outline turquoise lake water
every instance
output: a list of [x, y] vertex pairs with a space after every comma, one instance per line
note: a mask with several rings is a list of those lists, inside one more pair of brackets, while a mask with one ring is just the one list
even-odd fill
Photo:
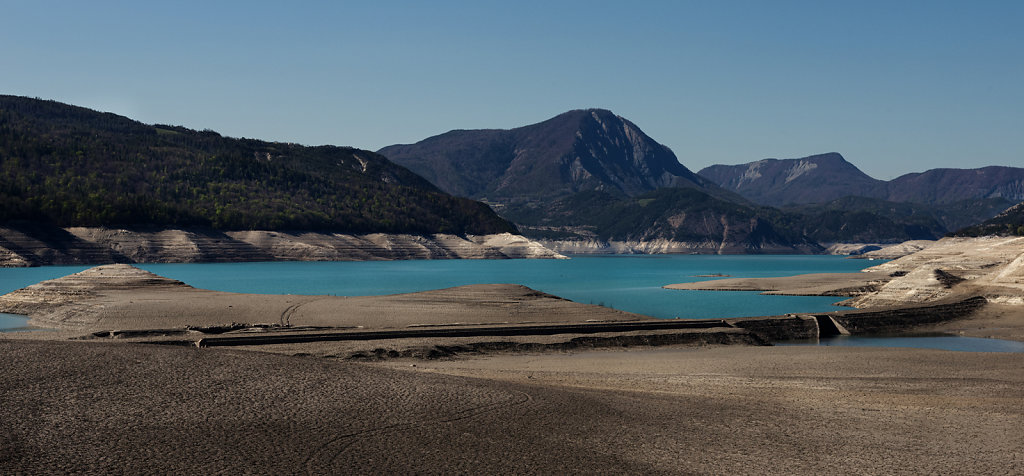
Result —
[[[630, 255], [624, 256], [577, 257], [569, 260], [437, 260], [415, 261], [209, 263], [199, 264], [146, 264], [137, 266], [160, 275], [179, 280], [198, 288], [245, 293], [357, 296], [414, 292], [477, 283], [515, 283], [583, 303], [600, 305], [661, 318], [698, 319], [774, 315], [796, 312], [822, 312], [844, 309], [833, 304], [843, 299], [834, 297], [767, 296], [754, 292], [683, 291], [662, 289], [663, 285], [712, 279], [698, 275], [722, 274], [734, 277], [765, 277], [834, 272], [855, 272], [881, 262], [830, 256], [785, 255], [781, 256], [728, 255]], [[84, 270], [89, 266], [53, 266], [37, 268], [0, 268], [0, 294], [42, 281]], [[843, 341], [823, 341], [822, 345], [857, 345], [886, 346], [884, 338], [856, 338]], [[25, 327], [24, 317], [0, 314], [0, 328]], [[967, 343], [966, 338], [950, 337], [951, 341], [929, 339], [933, 345], [950, 350]], [[1023, 351], [1004, 348], [1003, 341], [996, 341], [991, 351]], [[985, 343], [973, 342], [975, 350], [983, 348]], [[892, 341], [894, 346], [906, 344], [901, 341]]]
[[[707, 280], [696, 275], [725, 274], [735, 277], [763, 277], [825, 272], [854, 272], [878, 262], [830, 256], [784, 256], [631, 255], [625, 256], [579, 257], [568, 260], [436, 260], [345, 262], [277, 262], [178, 264], [144, 264], [139, 267], [163, 276], [180, 280], [197, 288], [246, 293], [358, 296], [406, 293], [478, 283], [516, 283], [582, 303], [597, 304], [661, 318], [720, 318], [837, 310], [832, 304], [842, 299], [830, 297], [763, 296], [756, 292], [679, 291], [661, 289], [666, 284]], [[89, 266], [51, 266], [35, 268], [0, 268], [0, 295], [38, 282], [85, 270]], [[15, 317], [7, 327], [17, 324]]]

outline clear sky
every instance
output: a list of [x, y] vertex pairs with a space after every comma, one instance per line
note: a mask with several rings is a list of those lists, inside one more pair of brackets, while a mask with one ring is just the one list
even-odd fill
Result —
[[511, 128], [538, 122], [571, 109], [601, 107], [623, 116], [674, 151], [682, 163], [694, 171], [715, 163], [737, 164], [770, 157], [791, 158], [836, 150], [871, 176], [883, 179], [935, 167], [1024, 166], [1024, 1], [614, 1], [330, 1], [322, 2], [202, 1], [91, 1], [0, 0], [0, 93], [52, 99], [125, 115], [141, 121], [213, 129], [225, 135], [310, 144], [346, 145], [374, 150], [395, 143], [411, 143], [452, 129]]

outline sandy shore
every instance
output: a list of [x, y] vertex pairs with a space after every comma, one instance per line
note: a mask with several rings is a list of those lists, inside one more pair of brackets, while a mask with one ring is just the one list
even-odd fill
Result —
[[0, 351], [5, 356], [0, 385], [0, 472], [181, 473], [460, 473], [875, 474], [1019, 474], [1024, 467], [1024, 393], [1024, 354], [984, 354], [915, 350], [731, 347], [522, 355], [445, 362], [389, 361], [392, 367], [237, 351], [103, 343], [17, 341], [0, 338]]
[[730, 278], [664, 285], [664, 289], [683, 290], [744, 291], [762, 291], [766, 294], [817, 296], [848, 296], [859, 295], [874, 289], [879, 285], [889, 280], [889, 273], [881, 272], [861, 272], [857, 273], [825, 273], [809, 274], [785, 277], [751, 278]]

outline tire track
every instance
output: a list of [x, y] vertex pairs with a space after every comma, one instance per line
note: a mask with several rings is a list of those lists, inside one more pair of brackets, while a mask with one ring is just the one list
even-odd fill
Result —
[[305, 302], [300, 302], [287, 307], [280, 315], [279, 323], [283, 326], [291, 326], [290, 321], [291, 317], [297, 309], [305, 304]]
[[279, 321], [282, 326], [291, 326], [291, 318], [299, 308], [308, 304], [319, 301], [324, 300], [324, 298], [317, 298], [319, 299], [314, 299], [298, 302], [295, 304], [288, 306], [281, 314]]

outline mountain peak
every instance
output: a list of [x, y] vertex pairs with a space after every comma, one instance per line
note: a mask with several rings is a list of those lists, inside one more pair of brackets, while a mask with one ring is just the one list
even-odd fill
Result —
[[380, 153], [422, 175], [442, 189], [457, 195], [487, 199], [494, 202], [546, 199], [588, 190], [598, 190], [621, 196], [633, 196], [663, 187], [684, 187], [705, 188], [709, 184], [680, 164], [671, 150], [648, 137], [636, 125], [606, 109], [593, 108], [572, 110], [539, 123], [508, 130], [454, 131], [426, 139], [416, 144], [391, 146], [381, 149]]
[[756, 202], [775, 206], [793, 203], [822, 203], [849, 195], [876, 196], [884, 183], [866, 175], [836, 151], [793, 159], [765, 159], [741, 165], [714, 165], [701, 170], [699, 174], [728, 190], [736, 192]]
[[701, 170], [699, 174], [726, 189], [737, 193], [755, 202], [767, 205], [808, 204], [829, 202], [847, 196], [856, 196], [908, 203], [953, 203], [966, 200], [997, 198], [1013, 202], [1024, 200], [1024, 168], [991, 166], [975, 169], [934, 169], [919, 173], [906, 174], [890, 181], [877, 180], [867, 175], [835, 151], [796, 159], [766, 159], [739, 165], [714, 165]]

